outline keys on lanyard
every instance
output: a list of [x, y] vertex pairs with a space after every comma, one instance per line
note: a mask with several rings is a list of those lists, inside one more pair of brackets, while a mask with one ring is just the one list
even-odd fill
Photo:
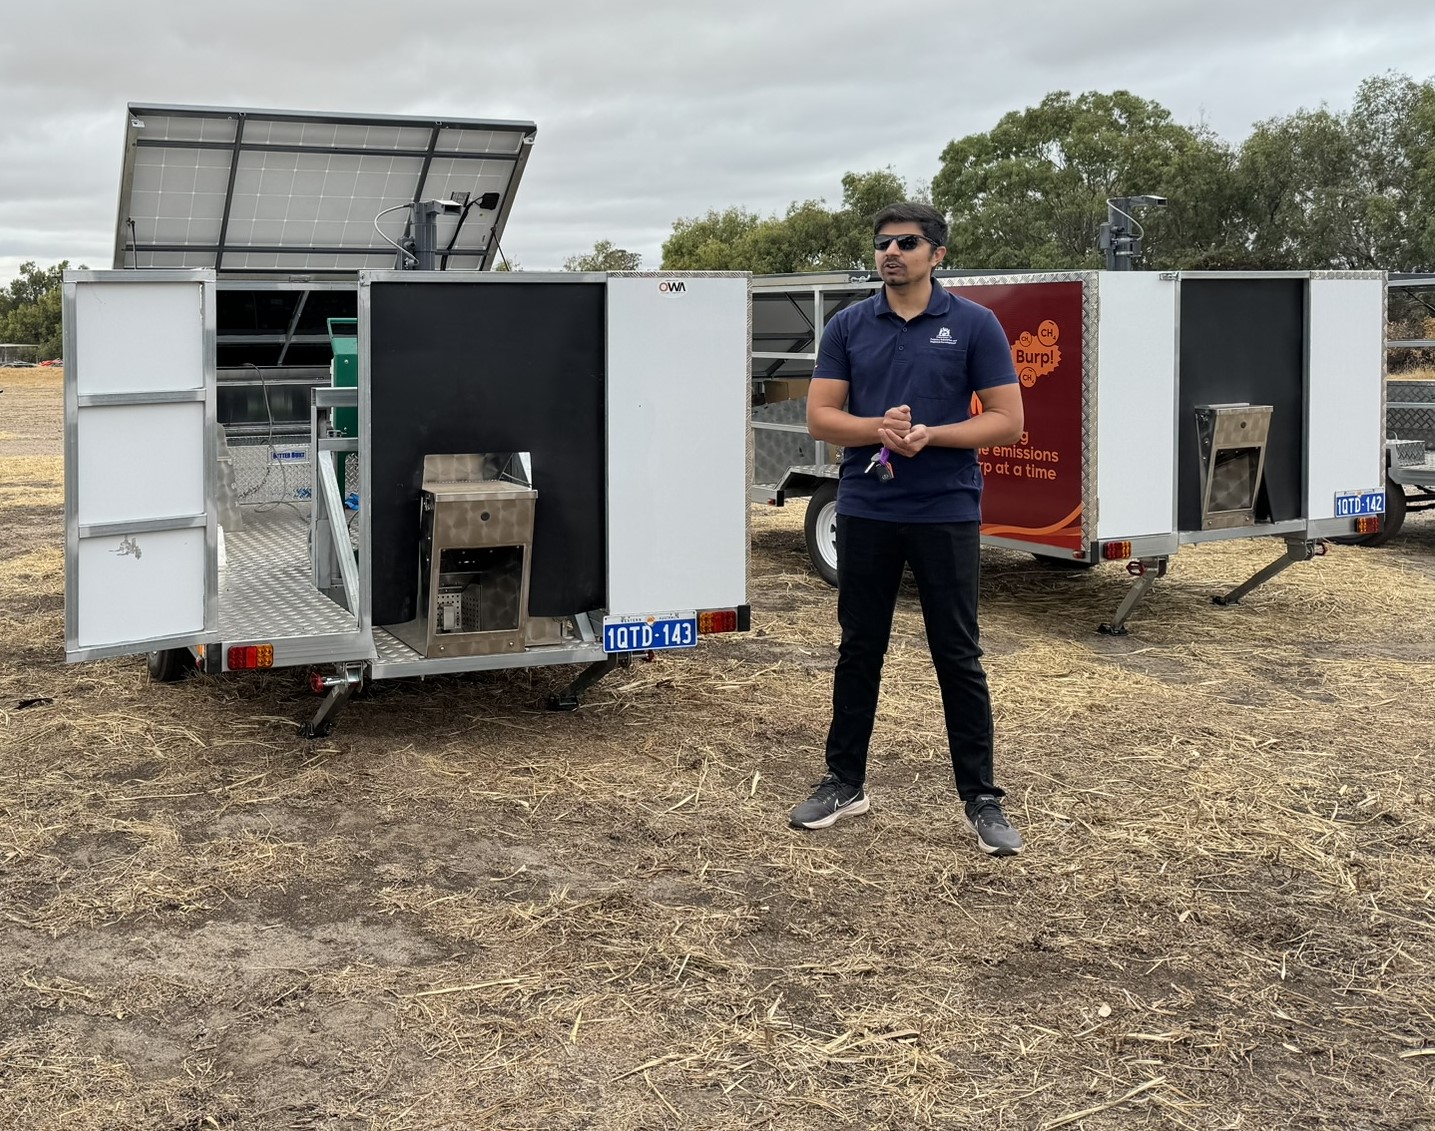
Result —
[[881, 482], [888, 482], [894, 478], [895, 472], [891, 464], [889, 450], [884, 446], [874, 455], [865, 470], [868, 475], [875, 472], [877, 479]]

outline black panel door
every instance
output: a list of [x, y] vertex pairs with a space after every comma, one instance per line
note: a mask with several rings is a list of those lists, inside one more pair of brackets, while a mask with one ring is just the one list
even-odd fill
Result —
[[373, 623], [399, 624], [416, 616], [420, 493], [424, 455], [530, 451], [537, 493], [529, 609], [534, 616], [559, 616], [600, 607], [606, 603], [605, 486], [605, 287], [596, 283], [444, 282], [394, 282], [370, 284], [371, 501]]
[[1202, 476], [1195, 411], [1198, 405], [1242, 402], [1273, 407], [1266, 457], [1263, 496], [1268, 514], [1258, 501], [1256, 520], [1284, 521], [1302, 518], [1304, 491], [1305, 279], [1188, 279], [1181, 282], [1178, 417], [1178, 526], [1181, 531], [1201, 530]]

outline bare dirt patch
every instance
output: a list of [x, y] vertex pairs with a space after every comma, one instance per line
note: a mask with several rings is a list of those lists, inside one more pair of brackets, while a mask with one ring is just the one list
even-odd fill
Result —
[[0, 967], [0, 1126], [36, 1128], [641, 1128], [660, 1127], [1325, 1128], [1432, 1131], [1435, 1106], [1435, 786], [1431, 766], [1435, 524], [1422, 515], [1385, 551], [1338, 547], [1224, 610], [1207, 601], [1279, 554], [1279, 546], [1240, 542], [1183, 552], [1121, 640], [1094, 636], [1130, 583], [1117, 567], [1055, 573], [1015, 553], [986, 555], [983, 616], [1000, 734], [999, 770], [1030, 851], [1014, 861], [981, 858], [957, 812], [915, 597], [903, 595], [874, 748], [872, 815], [812, 836], [787, 829], [785, 813], [818, 773], [835, 645], [834, 596], [805, 563], [799, 511], [754, 514], [753, 633], [610, 676], [573, 716], [536, 709], [567, 672], [514, 673], [378, 685], [348, 708], [331, 740], [303, 742], [294, 728], [313, 708], [296, 672], [152, 685], [138, 660], [64, 666], [59, 380], [0, 375], [7, 438], [0, 438]]
[[45, 455], [58, 456], [62, 454], [62, 421], [63, 371], [57, 367], [0, 368], [0, 450], [8, 457]]

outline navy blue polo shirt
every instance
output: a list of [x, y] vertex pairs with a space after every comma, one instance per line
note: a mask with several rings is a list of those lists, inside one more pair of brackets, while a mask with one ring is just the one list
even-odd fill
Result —
[[[884, 289], [836, 314], [825, 329], [813, 377], [849, 382], [847, 411], [858, 417], [882, 417], [890, 407], [910, 404], [913, 424], [936, 426], [968, 420], [974, 391], [1017, 382], [1008, 339], [995, 315], [985, 307], [947, 291], [935, 282], [927, 309], [907, 323], [890, 308]], [[974, 450], [928, 446], [913, 457], [891, 456], [895, 477], [885, 483], [864, 472], [881, 445], [846, 448], [844, 452], [837, 505], [839, 515], [903, 522], [979, 522], [982, 478]]]

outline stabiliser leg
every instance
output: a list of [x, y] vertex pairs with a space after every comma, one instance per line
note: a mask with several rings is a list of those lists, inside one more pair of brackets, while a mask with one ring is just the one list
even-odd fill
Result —
[[311, 685], [317, 692], [324, 692], [325, 696], [312, 720], [299, 728], [301, 736], [309, 739], [326, 737], [330, 733], [339, 712], [363, 682], [364, 664], [345, 664], [336, 675], [326, 677], [316, 673], [311, 678]]
[[1286, 554], [1259, 571], [1249, 579], [1226, 594], [1213, 596], [1212, 603], [1221, 606], [1235, 605], [1244, 597], [1294, 564], [1324, 555], [1327, 551], [1326, 542], [1319, 540], [1286, 539]]
[[1127, 563], [1127, 572], [1137, 579], [1136, 583], [1124, 598], [1111, 622], [1098, 625], [1097, 631], [1103, 635], [1122, 636], [1127, 634], [1126, 623], [1132, 613], [1154, 585], [1156, 581], [1166, 573], [1168, 558], [1164, 557], [1142, 558]]
[[566, 689], [556, 694], [549, 696], [546, 702], [547, 709], [555, 711], [574, 711], [580, 706], [582, 694], [593, 687], [607, 674], [618, 667], [627, 668], [631, 662], [631, 654], [621, 653], [607, 656], [604, 660], [592, 663], [581, 672]]

